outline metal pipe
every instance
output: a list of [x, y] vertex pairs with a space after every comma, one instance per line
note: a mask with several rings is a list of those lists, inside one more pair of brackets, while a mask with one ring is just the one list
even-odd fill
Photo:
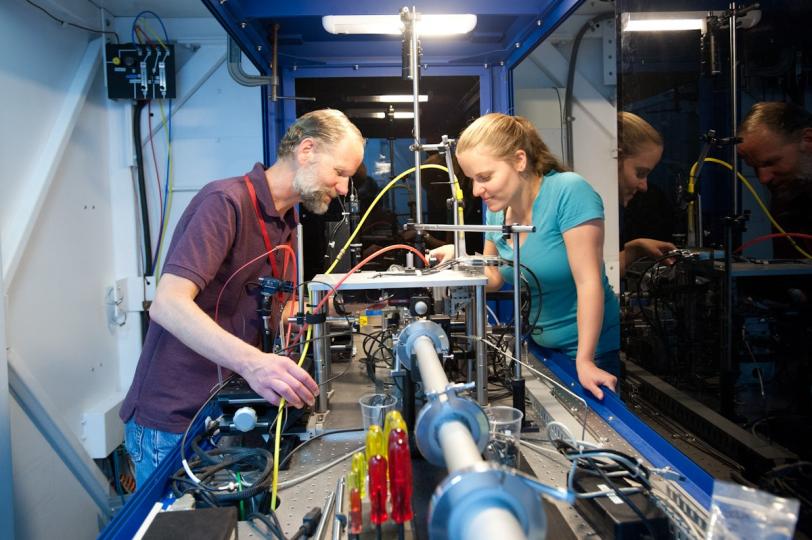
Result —
[[333, 506], [336, 495], [336, 491], [332, 491], [325, 500], [323, 507], [322, 514], [316, 529], [313, 536], [316, 540], [320, 540], [323, 538], [325, 530], [325, 526], [329, 517], [330, 512], [330, 508]]
[[[317, 412], [326, 412], [329, 407], [329, 385], [323, 386], [330, 376], [330, 362], [329, 351], [326, 346], [325, 327], [325, 323], [314, 323], [313, 325], [315, 382], [319, 385], [319, 394], [317, 404]], [[310, 289], [312, 305], [317, 305], [321, 300], [324, 291]]]
[[466, 521], [462, 529], [462, 538], [469, 540], [491, 538], [499, 538], [500, 540], [523, 539], [527, 538], [520, 524], [514, 515], [510, 511], [505, 508], [493, 506], [471, 514], [471, 519]]
[[468, 428], [460, 421], [455, 420], [446, 422], [440, 426], [438, 436], [445, 460], [446, 465], [450, 473], [454, 472], [461, 469], [472, 466], [483, 461], [480, 452], [475, 443]]
[[[475, 340], [476, 374], [476, 396], [477, 402], [481, 405], [486, 405], [488, 400], [487, 387], [488, 374], [487, 365], [487, 352], [485, 343], [481, 340]], [[473, 306], [476, 328], [476, 334], [479, 336], [485, 336], [486, 312], [485, 285], [475, 286], [475, 296]]]
[[439, 360], [433, 341], [428, 336], [421, 336], [416, 339], [413, 346], [416, 357], [421, 378], [423, 382], [425, 393], [435, 393], [444, 392], [449, 383], [448, 379]]
[[456, 225], [434, 224], [408, 224], [407, 227], [418, 231], [452, 231], [475, 232], [503, 232], [507, 229], [509, 233], [515, 232], [526, 233], [535, 232], [535, 225], [510, 225], [506, 226], [494, 225]]

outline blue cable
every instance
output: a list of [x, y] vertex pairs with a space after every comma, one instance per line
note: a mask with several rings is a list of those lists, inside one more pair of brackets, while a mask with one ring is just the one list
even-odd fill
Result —
[[165, 40], [168, 41], [168, 34], [165, 26], [162, 20], [159, 15], [154, 12], [150, 10], [145, 10], [137, 14], [133, 21], [131, 28], [131, 32], [132, 42], [137, 43], [135, 35], [135, 30], [136, 24], [139, 18], [144, 15], [148, 14], [153, 16], [159, 22], [164, 34]]

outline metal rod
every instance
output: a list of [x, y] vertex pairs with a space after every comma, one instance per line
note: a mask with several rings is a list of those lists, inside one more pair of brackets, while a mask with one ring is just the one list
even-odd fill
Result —
[[[459, 202], [457, 198], [457, 183], [455, 180], [455, 176], [451, 151], [451, 142], [447, 135], [442, 135], [442, 145], [445, 149], [445, 158], [452, 195], [452, 216], [454, 226], [460, 226], [459, 217]], [[464, 232], [458, 231], [454, 231], [454, 259], [465, 254], [464, 243]]]
[[330, 508], [334, 505], [334, 501], [336, 496], [336, 491], [332, 491], [325, 500], [323, 507], [322, 514], [316, 529], [313, 536], [316, 540], [321, 540], [324, 534], [326, 522], [327, 522], [330, 512]]
[[332, 529], [332, 540], [339, 540], [344, 526], [344, 522], [340, 516], [342, 516], [344, 511], [344, 498], [345, 478], [342, 476], [337, 482], [336, 490], [335, 492], [336, 496], [334, 504], [334, 519]]
[[[737, 6], [736, 2], [731, 2], [730, 5], [729, 33], [730, 37], [730, 76], [731, 98], [731, 137], [735, 137], [737, 132], [738, 100], [737, 61], [737, 32], [736, 28], [737, 22]], [[733, 213], [736, 217], [740, 212], [740, 190], [737, 176], [738, 170], [738, 159], [736, 149], [736, 145], [732, 143], [731, 148], [732, 181], [733, 187]]]
[[417, 15], [416, 8], [413, 6], [407, 18], [408, 23], [411, 29], [409, 33], [410, 39], [410, 73], [412, 82], [414, 125], [413, 129], [414, 143], [416, 147], [414, 151], [415, 171], [416, 205], [416, 223], [422, 223], [422, 197], [420, 145], [420, 119], [419, 96], [419, 56], [417, 25]]
[[[479, 339], [475, 343], [476, 371], [476, 396], [477, 402], [481, 405], [486, 405], [488, 401], [487, 384], [488, 377], [487, 360], [487, 352], [485, 344]], [[485, 285], [475, 286], [475, 296], [473, 306], [474, 315], [476, 326], [476, 334], [479, 336], [485, 336], [486, 310]]]
[[514, 289], [514, 357], [520, 361], [514, 363], [514, 379], [517, 380], [522, 378], [521, 362], [522, 358], [521, 329], [521, 277], [520, 254], [520, 233], [515, 231], [512, 235], [513, 241], [513, 267]]
[[416, 224], [412, 223], [405, 226], [418, 231], [454, 231], [477, 232], [505, 232], [510, 233], [517, 232], [526, 233], [535, 232], [536, 229], [534, 225], [508, 225], [504, 226], [498, 225], [456, 225], [434, 224]]

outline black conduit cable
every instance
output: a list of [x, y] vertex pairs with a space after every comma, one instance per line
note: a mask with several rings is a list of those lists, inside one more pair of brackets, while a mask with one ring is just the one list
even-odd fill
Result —
[[154, 273], [154, 263], [152, 253], [152, 246], [147, 198], [146, 187], [141, 140], [141, 114], [148, 101], [144, 100], [140, 100], [135, 103], [133, 110], [133, 143], [135, 147], [136, 166], [138, 178], [139, 203], [141, 214], [141, 222], [144, 247], [144, 276], [152, 276]]
[[[137, 175], [138, 181], [139, 203], [141, 218], [144, 261], [144, 277], [154, 275], [154, 264], [152, 250], [149, 215], [147, 202], [146, 183], [144, 170], [143, 155], [141, 140], [141, 114], [148, 101], [144, 100], [136, 100], [133, 109], [133, 142], [135, 149]], [[146, 306], [140, 312], [141, 334], [142, 344], [146, 339], [146, 335], [149, 323], [149, 319]]]
[[577, 59], [581, 42], [587, 31], [599, 22], [615, 17], [614, 12], [607, 12], [596, 16], [582, 26], [579, 30], [573, 42], [572, 50], [568, 68], [567, 80], [565, 92], [565, 99], [564, 112], [567, 135], [566, 156], [566, 164], [571, 170], [574, 166], [573, 149], [572, 103], [573, 101], [573, 90]]

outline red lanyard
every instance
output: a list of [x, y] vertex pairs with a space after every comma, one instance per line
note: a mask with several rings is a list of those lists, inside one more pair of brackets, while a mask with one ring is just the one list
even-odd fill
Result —
[[274, 277], [278, 279], [283, 280], [286, 276], [281, 276], [278, 271], [276, 260], [271, 251], [273, 248], [271, 244], [264, 220], [263, 220], [256, 194], [255, 188], [246, 174], [243, 178], [252, 201], [258, 223], [268, 255]]

